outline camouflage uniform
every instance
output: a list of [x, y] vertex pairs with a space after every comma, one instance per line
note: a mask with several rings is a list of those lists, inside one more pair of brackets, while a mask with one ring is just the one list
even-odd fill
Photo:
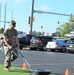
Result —
[[4, 32], [4, 36], [7, 36], [7, 41], [9, 45], [13, 46], [12, 50], [8, 50], [10, 49], [4, 44], [4, 49], [5, 55], [6, 57], [5, 56], [4, 66], [7, 67], [5, 66], [11, 67], [11, 61], [15, 60], [18, 56], [18, 49], [15, 43], [14, 42], [14, 36], [17, 36], [18, 34], [16, 29], [12, 30], [8, 28], [8, 30], [7, 28]]

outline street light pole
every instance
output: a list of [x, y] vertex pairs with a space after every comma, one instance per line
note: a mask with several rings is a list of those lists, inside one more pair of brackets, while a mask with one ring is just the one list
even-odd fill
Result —
[[5, 13], [4, 18], [4, 29], [5, 31], [6, 21], [6, 15], [7, 3], [5, 3], [5, 11], [4, 15]]
[[11, 21], [12, 19], [13, 21], [13, 10], [12, 10], [8, 8], [7, 7], [7, 3], [5, 3], [5, 10], [4, 17], [4, 21], [0, 21], [3, 22], [4, 22], [4, 31], [5, 29], [6, 23], [10, 23], [11, 22], [7, 22], [6, 19], [6, 11], [7, 9], [11, 11], [12, 11]]
[[11, 20], [13, 20], [13, 10], [8, 8], [6, 8], [12, 12]]
[[30, 30], [30, 34], [32, 34], [33, 22], [33, 17], [34, 5], [34, 0], [32, 0], [32, 7], [31, 18], [31, 23]]
[[[1, 8], [2, 4], [0, 2], [0, 22], [1, 20]], [[1, 26], [1, 21], [0, 24]]]
[[11, 20], [13, 20], [13, 10], [10, 11], [12, 11], [12, 15]]

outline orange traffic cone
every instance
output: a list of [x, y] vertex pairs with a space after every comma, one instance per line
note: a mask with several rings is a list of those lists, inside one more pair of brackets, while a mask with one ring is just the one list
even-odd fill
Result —
[[68, 68], [67, 70], [66, 68], [65, 75], [70, 75]]
[[26, 63], [23, 63], [23, 67], [22, 68], [23, 70], [27, 70], [26, 65]]

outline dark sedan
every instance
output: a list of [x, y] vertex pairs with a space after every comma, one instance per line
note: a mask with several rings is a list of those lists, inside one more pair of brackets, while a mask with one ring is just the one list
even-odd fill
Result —
[[70, 39], [67, 43], [67, 44], [66, 48], [68, 52], [74, 52], [74, 39]]
[[32, 39], [30, 41], [30, 49], [35, 49], [46, 50], [46, 45], [48, 41], [52, 41], [52, 37], [50, 36], [36, 36], [32, 37]]

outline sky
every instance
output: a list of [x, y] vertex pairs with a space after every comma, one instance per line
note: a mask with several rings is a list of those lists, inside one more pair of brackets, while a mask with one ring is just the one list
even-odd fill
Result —
[[[4, 19], [5, 9], [4, 11], [5, 7], [5, 3], [7, 3], [6, 16], [6, 21], [10, 21], [12, 18], [12, 11], [13, 13], [13, 20], [15, 20], [17, 24], [16, 23], [16, 28], [18, 31], [22, 31], [28, 33], [30, 30], [30, 25], [28, 23], [28, 19], [30, 15], [31, 17], [32, 7], [32, 0], [0, 0], [1, 6], [1, 12], [0, 10], [1, 14], [1, 18], [0, 19], [3, 21]], [[47, 33], [51, 33], [56, 31], [56, 28], [60, 26], [62, 24], [68, 21], [70, 17], [71, 16], [56, 15], [54, 14], [40, 13], [35, 12], [34, 14], [33, 12], [34, 18], [33, 26], [32, 30], [34, 31], [34, 30], [38, 32], [41, 31], [39, 32], [43, 32], [43, 31]], [[71, 15], [72, 14], [74, 14], [74, 0], [34, 0], [34, 10], [37, 10], [49, 12], [59, 13]], [[3, 27], [4, 27], [4, 23], [2, 22], [0, 24], [0, 28]], [[5, 29], [8, 28], [9, 24], [7, 22], [5, 28]], [[60, 24], [56, 23], [59, 21], [60, 21]], [[41, 27], [41, 26], [43, 26], [42, 30]]]

